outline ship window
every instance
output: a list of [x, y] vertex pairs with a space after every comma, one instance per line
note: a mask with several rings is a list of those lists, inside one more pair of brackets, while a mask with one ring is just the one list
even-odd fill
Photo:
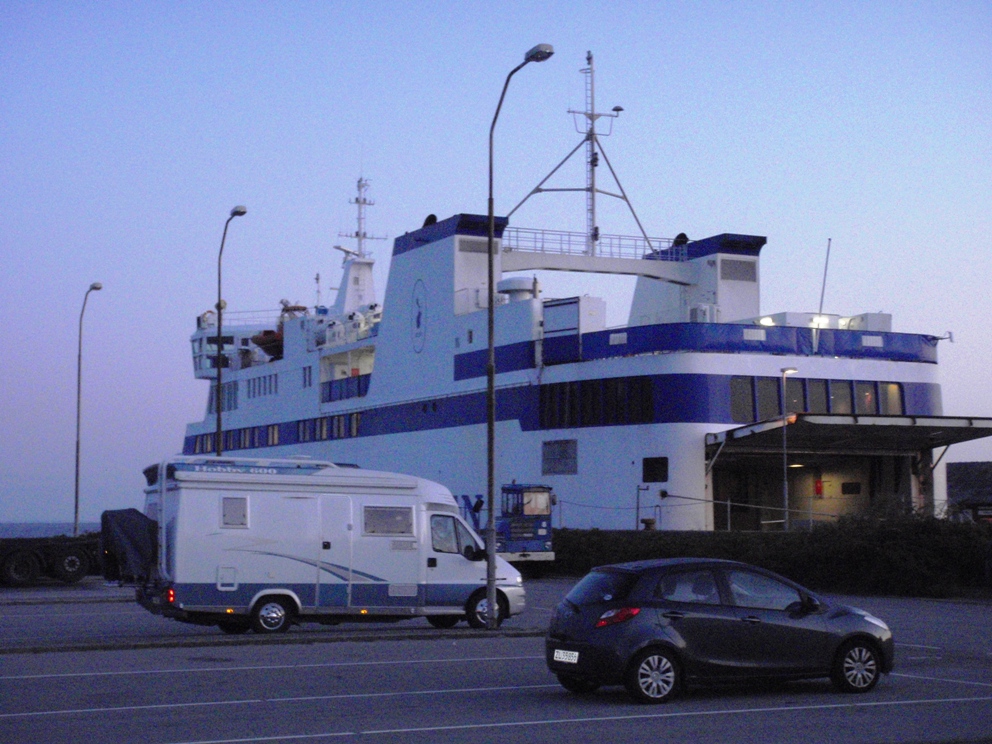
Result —
[[829, 386], [830, 392], [830, 412], [837, 414], [849, 414], [853, 412], [852, 396], [850, 383], [846, 381], [831, 381]]
[[753, 282], [757, 282], [757, 263], [754, 261], [750, 261], [735, 259], [722, 259], [720, 265], [720, 275], [721, 280], [731, 280]]
[[732, 377], [730, 383], [730, 396], [731, 416], [734, 423], [750, 423], [754, 421], [754, 404], [751, 377]]
[[577, 474], [577, 440], [560, 440], [546, 441], [542, 443], [542, 475], [564, 475]]
[[221, 526], [227, 528], [247, 528], [248, 524], [247, 501], [247, 497], [222, 497], [221, 501], [222, 519]]
[[791, 413], [802, 412], [806, 410], [804, 403], [803, 386], [803, 379], [787, 378], [786, 382], [785, 395], [786, 411]]
[[413, 535], [413, 511], [411, 507], [389, 507], [368, 506], [364, 508], [364, 534], [371, 535]]
[[807, 380], [807, 410], [811, 413], [815, 413], [820, 414], [828, 412], [827, 386], [826, 380]]
[[267, 446], [275, 446], [279, 444], [279, 427], [277, 423], [266, 427]]
[[780, 416], [780, 382], [778, 378], [756, 378], [757, 398], [757, 419], [762, 421]]
[[668, 457], [652, 457], [642, 459], [642, 482], [647, 483], [664, 482], [668, 481]]
[[903, 407], [902, 390], [901, 385], [897, 383], [879, 383], [880, 393], [879, 397], [880, 411], [883, 415], [902, 415], [904, 411]]
[[875, 384], [871, 382], [855, 382], [856, 406], [856, 413], [861, 414], [877, 414], [878, 411]]

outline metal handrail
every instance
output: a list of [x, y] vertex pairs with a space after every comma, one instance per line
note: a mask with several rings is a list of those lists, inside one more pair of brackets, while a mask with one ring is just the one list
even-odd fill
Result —
[[[502, 237], [502, 247], [504, 251], [516, 251], [578, 255], [588, 255], [589, 238], [585, 233], [513, 227], [505, 227]], [[653, 238], [647, 239], [642, 237], [601, 234], [596, 243], [595, 256], [613, 258], [640, 259], [650, 256], [654, 260], [683, 262], [688, 259], [685, 244], [674, 248], [672, 239]]]

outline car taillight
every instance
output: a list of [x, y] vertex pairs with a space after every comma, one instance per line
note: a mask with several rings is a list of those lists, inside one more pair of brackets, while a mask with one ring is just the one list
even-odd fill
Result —
[[594, 628], [600, 628], [624, 622], [636, 616], [640, 612], [640, 608], [623, 607], [625, 608], [614, 609], [604, 612], [596, 623]]
[[173, 604], [175, 601], [175, 591], [173, 588], [169, 588], [166, 593], [166, 602], [169, 604]]

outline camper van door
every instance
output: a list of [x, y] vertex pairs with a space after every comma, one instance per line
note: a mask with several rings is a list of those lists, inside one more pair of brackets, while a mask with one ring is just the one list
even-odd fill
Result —
[[355, 520], [352, 541], [351, 606], [357, 608], [409, 608], [419, 605], [419, 545], [415, 522], [416, 497], [391, 495], [387, 496], [364, 495], [354, 497]]
[[348, 607], [350, 602], [352, 546], [353, 527], [354, 523], [352, 498], [346, 495], [336, 494], [325, 494], [320, 497], [321, 546], [319, 564], [318, 606], [322, 608]]
[[486, 561], [473, 560], [466, 556], [466, 547], [473, 555], [482, 548], [475, 540], [465, 523], [451, 513], [432, 513], [427, 515], [430, 540], [429, 558], [427, 564], [427, 606], [462, 606], [475, 589], [486, 584]]

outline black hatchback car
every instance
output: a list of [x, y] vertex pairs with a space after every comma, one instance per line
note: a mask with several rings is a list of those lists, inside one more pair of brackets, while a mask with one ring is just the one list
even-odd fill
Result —
[[838, 690], [854, 693], [868, 692], [894, 665], [894, 640], [885, 622], [857, 608], [830, 603], [793, 582], [767, 570], [737, 562], [707, 559], [684, 558], [643, 561], [595, 568], [574, 586], [555, 610], [546, 639], [546, 662], [564, 688], [576, 693], [590, 693], [602, 685], [624, 684], [633, 698], [642, 703], [659, 703], [670, 699], [689, 684], [727, 683], [756, 678], [796, 679], [829, 677]]

